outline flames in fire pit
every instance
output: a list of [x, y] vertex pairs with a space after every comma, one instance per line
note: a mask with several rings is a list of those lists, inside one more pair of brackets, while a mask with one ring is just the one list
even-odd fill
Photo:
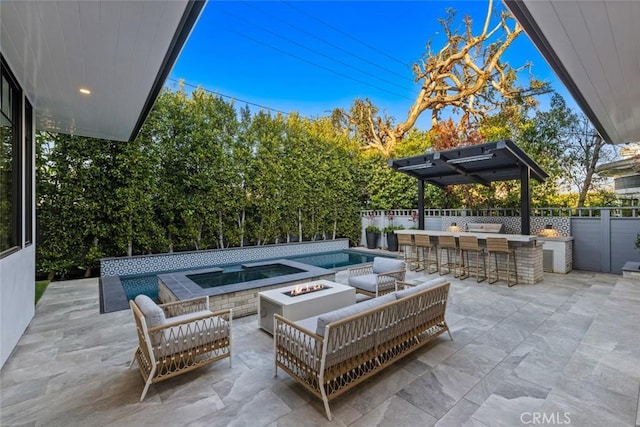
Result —
[[307, 283], [309, 284], [298, 285], [290, 291], [283, 293], [288, 296], [293, 297], [310, 293], [329, 288], [329, 287], [323, 284], [319, 283]]

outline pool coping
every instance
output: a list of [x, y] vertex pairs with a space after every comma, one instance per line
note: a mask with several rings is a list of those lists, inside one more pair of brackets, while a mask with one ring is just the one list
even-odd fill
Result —
[[211, 272], [223, 271], [219, 268], [198, 268], [190, 270], [160, 274], [158, 276], [160, 290], [163, 285], [176, 299], [181, 300], [193, 298], [201, 296], [216, 296], [236, 292], [277, 285], [279, 284], [308, 279], [334, 274], [335, 270], [326, 269], [282, 258], [258, 262], [246, 263], [241, 265], [251, 267], [255, 267], [275, 264], [279, 264], [303, 270], [303, 272], [290, 274], [215, 287], [207, 288], [203, 288], [191, 280], [188, 276], [198, 274], [205, 274]]

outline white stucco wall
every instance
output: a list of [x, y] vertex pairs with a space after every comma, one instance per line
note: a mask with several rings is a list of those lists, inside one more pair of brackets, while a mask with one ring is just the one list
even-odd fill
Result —
[[35, 245], [33, 244], [0, 260], [0, 368], [4, 364], [34, 315], [35, 282]]

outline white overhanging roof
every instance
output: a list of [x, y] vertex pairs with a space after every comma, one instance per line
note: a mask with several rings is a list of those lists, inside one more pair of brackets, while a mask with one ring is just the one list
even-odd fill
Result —
[[605, 141], [615, 144], [640, 141], [640, 1], [618, 0], [504, 0], [506, 4], [596, 128]]
[[[122, 141], [135, 138], [151, 108], [204, 5], [204, 1], [173, 0], [169, 1], [76, 1], [2, 1], [0, 5], [1, 37], [0, 51], [35, 108], [37, 129]], [[90, 95], [82, 94], [79, 89], [89, 89]]]

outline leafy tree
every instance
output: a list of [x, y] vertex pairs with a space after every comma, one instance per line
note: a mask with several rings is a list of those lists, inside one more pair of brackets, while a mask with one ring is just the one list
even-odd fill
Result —
[[579, 197], [575, 206], [580, 207], [585, 206], [589, 192], [593, 190], [604, 190], [601, 186], [606, 180], [596, 174], [596, 167], [599, 163], [612, 161], [614, 157], [614, 151], [605, 143], [584, 114], [580, 114], [575, 116], [568, 130], [568, 139], [566, 143], [562, 162], [567, 179], [573, 188], [577, 188]]
[[348, 112], [340, 109], [335, 109], [332, 116], [339, 127], [348, 128], [359, 136], [364, 148], [376, 150], [387, 158], [392, 155], [398, 143], [414, 125], [422, 113], [427, 110], [431, 110], [432, 126], [437, 125], [442, 111], [448, 108], [462, 113], [461, 125], [466, 126], [470, 121], [486, 118], [493, 112], [508, 108], [523, 102], [533, 103], [533, 95], [548, 92], [548, 84], [531, 78], [528, 87], [519, 86], [518, 73], [529, 65], [515, 69], [501, 59], [505, 51], [522, 32], [522, 28], [504, 8], [497, 23], [491, 24], [493, 4], [490, 0], [483, 26], [478, 33], [474, 34], [471, 18], [467, 15], [461, 28], [455, 28], [455, 10], [449, 9], [445, 18], [439, 20], [447, 40], [440, 50], [434, 52], [428, 42], [423, 59], [412, 66], [416, 82], [420, 82], [420, 90], [404, 121], [396, 124], [395, 119], [386, 115], [380, 116], [377, 107], [368, 99], [356, 99]]

